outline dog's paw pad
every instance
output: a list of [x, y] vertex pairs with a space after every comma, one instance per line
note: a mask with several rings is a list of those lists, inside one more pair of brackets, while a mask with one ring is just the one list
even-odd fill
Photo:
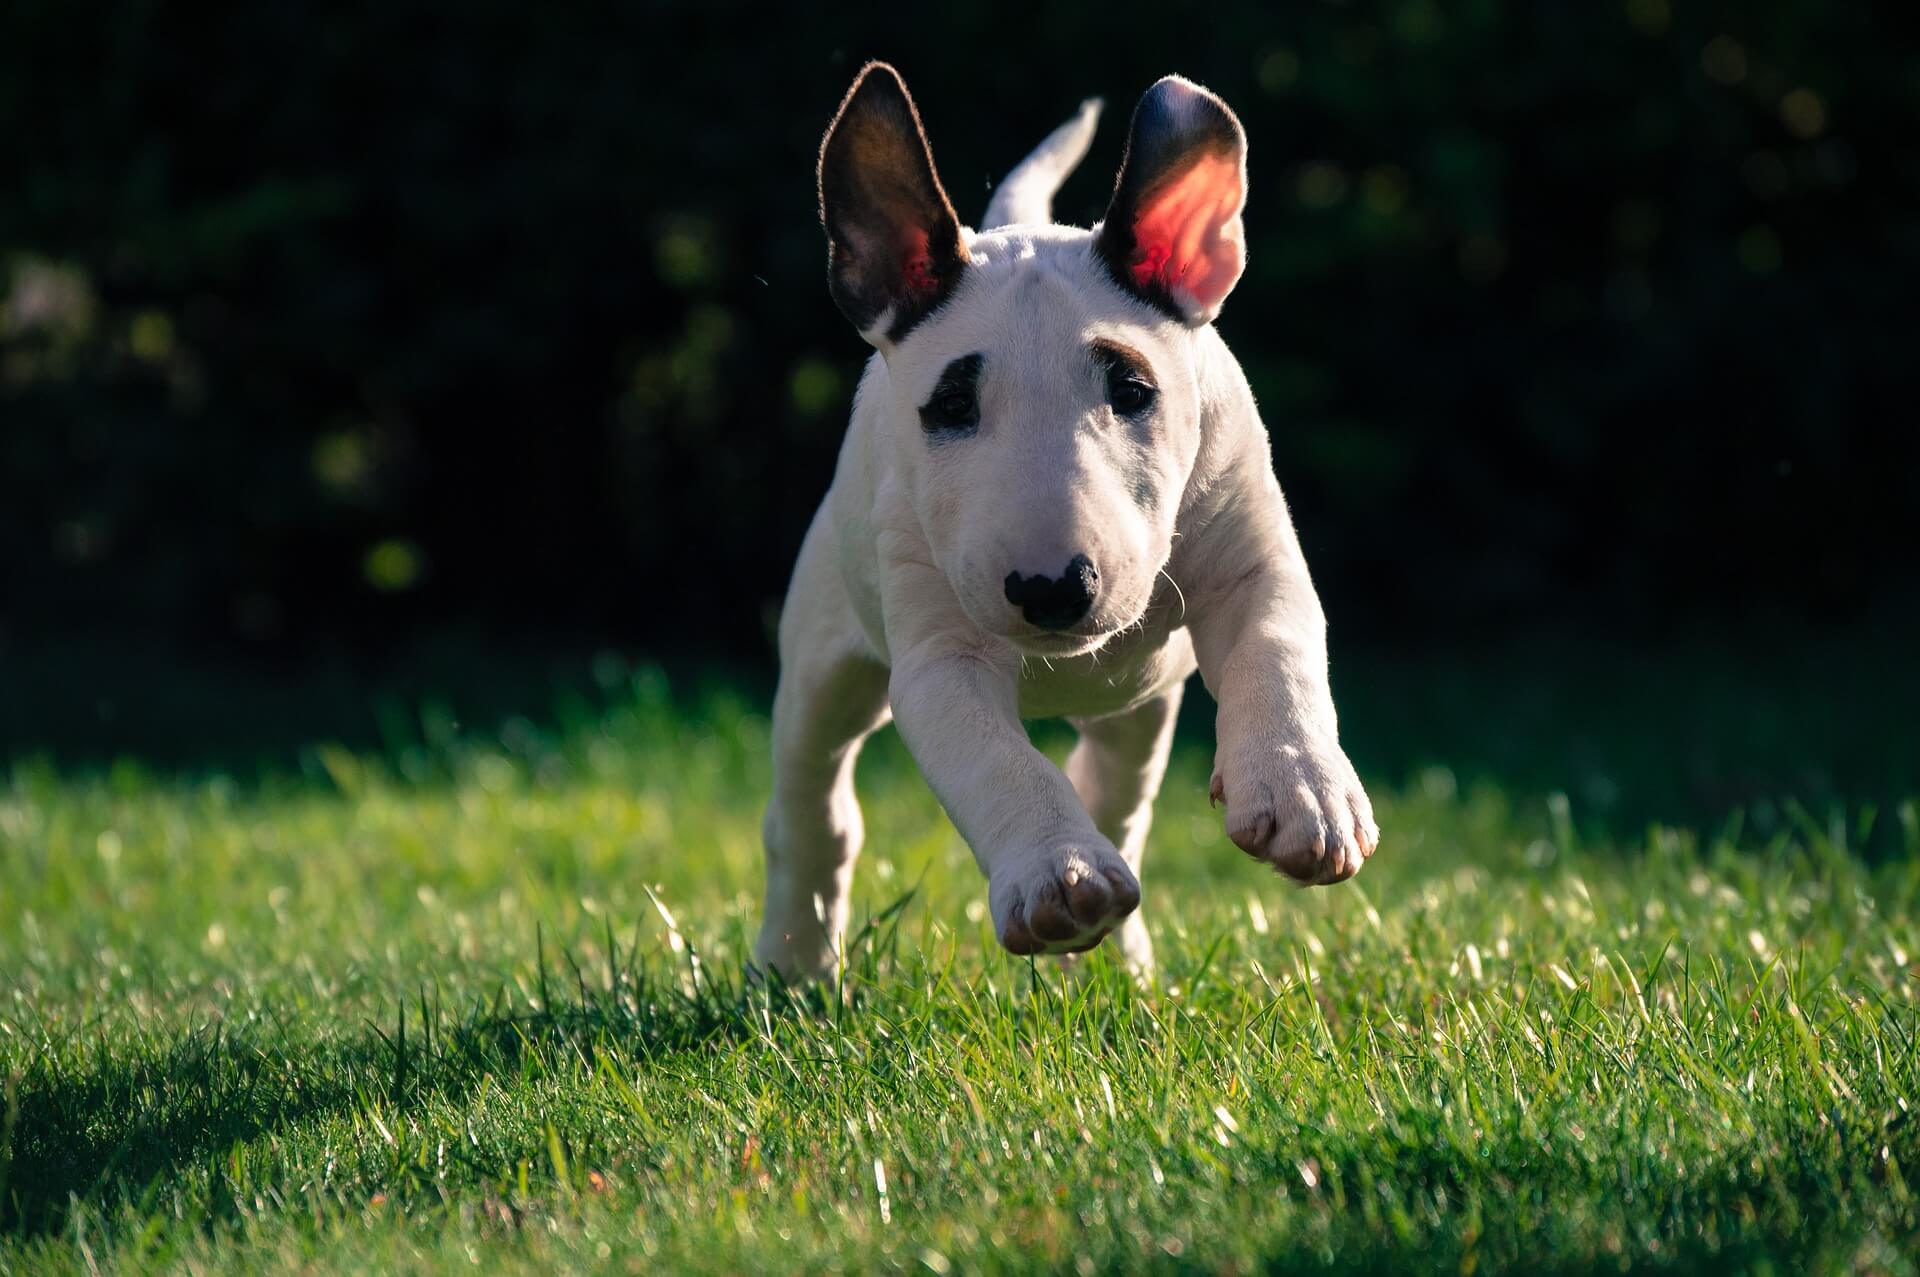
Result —
[[1227, 767], [1213, 777], [1212, 795], [1227, 804], [1226, 828], [1230, 838], [1243, 851], [1303, 885], [1326, 885], [1353, 877], [1378, 847], [1379, 833], [1368, 798], [1344, 756], [1338, 752], [1290, 750], [1271, 753], [1262, 765]]
[[1079, 952], [1094, 947], [1139, 905], [1139, 882], [1117, 853], [1107, 848], [1069, 846], [1049, 849], [992, 874], [989, 894], [1001, 944], [1012, 953], [1023, 954]]

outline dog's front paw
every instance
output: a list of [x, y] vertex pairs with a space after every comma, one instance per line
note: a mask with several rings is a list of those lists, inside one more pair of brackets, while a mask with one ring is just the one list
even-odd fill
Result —
[[1068, 953], [1092, 949], [1136, 908], [1140, 899], [1137, 877], [1107, 841], [1095, 837], [1043, 848], [996, 864], [989, 878], [989, 901], [1001, 945], [1013, 954]]
[[831, 941], [817, 928], [808, 929], [799, 934], [781, 931], [771, 922], [763, 930], [753, 949], [750, 970], [757, 977], [771, 972], [790, 985], [832, 979], [839, 961], [839, 954]]
[[1211, 798], [1227, 804], [1226, 825], [1230, 837], [1244, 851], [1304, 885], [1331, 884], [1352, 877], [1377, 848], [1379, 833], [1369, 800], [1353, 768], [1337, 744], [1328, 739], [1293, 742], [1252, 742], [1218, 761], [1211, 785]]

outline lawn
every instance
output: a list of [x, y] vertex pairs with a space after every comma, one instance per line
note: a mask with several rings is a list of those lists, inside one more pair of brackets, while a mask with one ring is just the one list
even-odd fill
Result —
[[[603, 663], [598, 692], [555, 713], [462, 725], [431, 705], [381, 745], [308, 745], [248, 769], [20, 755], [0, 791], [0, 1271], [289, 1270], [1107, 1271], [1117, 1269], [1611, 1272], [1629, 1269], [1912, 1272], [1920, 1152], [1920, 826], [1910, 789], [1854, 793], [1826, 754], [1872, 754], [1872, 741], [1802, 705], [1761, 721], [1689, 676], [1662, 685], [1723, 707], [1718, 726], [1682, 735], [1599, 687], [1612, 728], [1544, 735], [1566, 703], [1460, 692], [1452, 718], [1419, 709], [1388, 674], [1354, 691], [1350, 730], [1385, 833], [1382, 852], [1353, 884], [1298, 892], [1239, 855], [1208, 808], [1204, 705], [1175, 757], [1142, 883], [1163, 972], [1144, 990], [1098, 952], [1075, 972], [1007, 957], [993, 946], [978, 872], [889, 731], [861, 765], [869, 834], [843, 979], [798, 993], [742, 979], [759, 886], [757, 826], [768, 774], [761, 694], [681, 686]], [[1700, 810], [1747, 767], [1777, 798]]]

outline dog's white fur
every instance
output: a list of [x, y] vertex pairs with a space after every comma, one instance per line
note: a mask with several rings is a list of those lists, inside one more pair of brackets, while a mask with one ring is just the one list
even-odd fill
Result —
[[[1185, 680], [1197, 669], [1219, 704], [1213, 790], [1235, 843], [1302, 883], [1336, 882], [1358, 871], [1379, 837], [1368, 798], [1340, 746], [1328, 682], [1323, 617], [1270, 462], [1268, 439], [1243, 373], [1209, 321], [1222, 296], [1174, 296], [1178, 318], [1124, 288], [1093, 250], [1096, 231], [1019, 221], [1047, 215], [1053, 189], [1087, 149], [1098, 107], [1090, 102], [1015, 171], [990, 208], [989, 231], [961, 231], [967, 262], [950, 297], [897, 342], [885, 314], [862, 333], [877, 347], [860, 383], [833, 485], [805, 537], [780, 625], [781, 677], [774, 710], [775, 785], [765, 822], [767, 890], [755, 961], [790, 978], [819, 977], [835, 967], [863, 825], [852, 779], [861, 741], [890, 717], [985, 873], [997, 935], [1014, 952], [1083, 950], [1115, 930], [1125, 959], [1148, 968], [1152, 945], [1136, 907], [1140, 862]], [[1086, 620], [1059, 634], [1030, 625], [1005, 596], [1006, 573], [1052, 575], [1076, 553], [1098, 565], [1098, 596]], [[918, 415], [949, 361], [983, 355], [977, 434], [933, 446]], [[1101, 337], [1145, 355], [1160, 393], [1145, 427], [1119, 419], [1086, 352]], [[1068, 717], [1081, 733], [1064, 773], [1030, 745], [1022, 718]], [[1206, 232], [1237, 255], [1243, 181], [1210, 212]], [[1199, 88], [1172, 79], [1155, 88], [1182, 105]]]

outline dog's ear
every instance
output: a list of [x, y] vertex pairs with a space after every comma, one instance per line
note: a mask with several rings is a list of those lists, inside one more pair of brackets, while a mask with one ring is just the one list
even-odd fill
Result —
[[869, 342], [896, 341], [946, 298], [958, 281], [968, 255], [957, 216], [939, 180], [917, 110], [896, 70], [876, 61], [863, 68], [842, 103], [823, 141], [818, 171], [822, 221], [829, 241], [829, 286], [836, 305]]
[[1244, 269], [1245, 251], [1241, 214], [1246, 198], [1246, 139], [1238, 120], [1222, 100], [1204, 88], [1177, 76], [1168, 76], [1146, 91], [1135, 109], [1114, 195], [1096, 240], [1096, 251], [1121, 286], [1194, 327], [1211, 322]]

